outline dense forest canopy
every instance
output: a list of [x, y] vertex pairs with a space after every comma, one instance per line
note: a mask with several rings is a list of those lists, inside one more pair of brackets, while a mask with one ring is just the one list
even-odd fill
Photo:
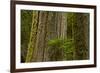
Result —
[[21, 10], [21, 62], [37, 62], [54, 61], [59, 61], [76, 60], [84, 60], [89, 59], [89, 13], [85, 13], [69, 12], [63, 12], [45, 11], [41, 11], [25, 10]]

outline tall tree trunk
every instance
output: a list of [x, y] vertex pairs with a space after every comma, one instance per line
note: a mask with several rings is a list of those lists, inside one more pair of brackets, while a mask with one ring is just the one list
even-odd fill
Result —
[[[49, 42], [47, 41], [57, 38], [62, 38], [64, 39], [66, 35], [66, 27], [67, 23], [66, 20], [67, 22], [66, 17], [66, 13], [50, 12], [41, 11], [39, 12], [33, 13], [33, 20], [30, 39], [28, 50], [26, 61], [27, 62], [33, 61], [34, 62], [50, 61], [52, 60], [56, 61], [57, 60], [62, 60], [63, 58], [63, 49], [57, 50], [58, 49], [57, 48], [51, 49], [49, 48], [47, 43]], [[52, 54], [51, 52], [56, 52]], [[51, 55], [52, 57], [54, 59], [51, 59]], [[53, 49], [57, 49], [55, 50]]]
[[[61, 34], [61, 38], [65, 39], [66, 37], [67, 39], [67, 13], [61, 13], [61, 18], [62, 16], [61, 21], [61, 25], [60, 23], [61, 27], [60, 26], [61, 30], [61, 32], [60, 30]], [[59, 20], [58, 19], [58, 21], [59, 21]]]
[[[52, 23], [49, 25], [50, 27], [48, 28], [50, 31], [49, 32], [51, 32], [51, 33], [49, 34], [49, 36], [52, 36], [49, 39], [55, 39], [55, 38], [58, 38], [58, 39], [64, 39], [66, 36], [67, 19], [66, 19], [67, 17], [66, 17], [66, 13], [58, 13], [58, 12], [55, 12], [55, 13], [54, 12], [50, 22], [51, 21]], [[59, 60], [63, 60], [64, 59], [64, 49], [58, 48], [57, 47], [51, 48], [49, 47], [49, 59], [50, 61], [56, 61], [56, 60], [59, 61]], [[51, 31], [52, 31], [52, 32]], [[63, 42], [62, 43], [63, 43]]]
[[83, 59], [89, 59], [89, 14], [83, 14], [83, 19], [84, 17], [83, 21], [84, 27], [83, 25], [84, 31], [84, 44], [85, 48], [83, 50]]
[[28, 50], [26, 58], [26, 62], [30, 62], [32, 59], [33, 54], [35, 47], [36, 40], [37, 34], [38, 25], [39, 19], [39, 12], [38, 11], [34, 11], [33, 13], [32, 24], [31, 29], [30, 38], [28, 46]]
[[33, 55], [32, 61], [36, 61], [36, 62], [40, 61], [44, 61], [44, 49], [46, 48], [45, 45], [47, 43], [45, 39], [46, 37], [46, 32], [47, 34], [46, 30], [47, 32], [46, 27], [47, 22], [48, 12], [42, 12], [42, 10], [39, 14], [39, 18], [38, 27], [36, 40], [36, 44]]
[[89, 37], [88, 33], [89, 35], [88, 31], [89, 27], [88, 26], [89, 22], [89, 18], [86, 16], [85, 15], [85, 14], [78, 13], [74, 15], [74, 35], [75, 49], [75, 59], [79, 59], [79, 60], [83, 59], [87, 59], [88, 57], [88, 38], [89, 40], [88, 36]]

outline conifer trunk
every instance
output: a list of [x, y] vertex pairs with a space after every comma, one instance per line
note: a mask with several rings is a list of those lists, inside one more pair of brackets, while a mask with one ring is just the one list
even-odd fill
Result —
[[[33, 17], [32, 22], [33, 20], [31, 30], [30, 41], [28, 46], [28, 50], [26, 60], [26, 62], [31, 62], [29, 61], [36, 62], [47, 61], [51, 61], [51, 55], [54, 61], [57, 60], [62, 60], [63, 58], [63, 49], [59, 50], [58, 51], [56, 47], [55, 49], [57, 50], [52, 50], [54, 49], [51, 50], [47, 45], [49, 44], [47, 44], [49, 40], [57, 38], [62, 38], [64, 39], [66, 35], [66, 27], [67, 29], [66, 25], [67, 25], [66, 13], [50, 12], [40, 11], [42, 12], [36, 11], [38, 12], [33, 12]], [[52, 55], [52, 51], [54, 51], [57, 53], [55, 54], [53, 53]], [[58, 52], [58, 56], [57, 54]]]

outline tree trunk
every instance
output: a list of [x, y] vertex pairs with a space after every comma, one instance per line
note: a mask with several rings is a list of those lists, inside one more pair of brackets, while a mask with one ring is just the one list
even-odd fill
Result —
[[26, 58], [26, 62], [30, 62], [32, 59], [33, 54], [36, 44], [35, 46], [36, 42], [37, 32], [38, 27], [38, 23], [39, 19], [38, 20], [39, 16], [39, 12], [35, 11], [33, 13], [32, 24], [31, 29], [30, 38], [28, 46], [28, 50]]
[[[50, 23], [48, 29], [50, 30], [47, 32], [51, 32], [49, 35], [50, 38], [48, 39], [52, 39], [50, 40], [58, 38], [59, 39], [64, 39], [65, 38], [67, 33], [66, 34], [67, 22], [67, 18], [66, 20], [67, 16], [66, 18], [66, 13], [60, 13], [57, 12], [53, 13], [53, 14], [50, 21], [51, 22], [53, 23]], [[55, 47], [54, 48], [50, 48], [49, 46], [49, 60], [52, 61], [59, 61], [64, 59], [64, 49]], [[49, 15], [49, 17], [50, 17], [50, 16]], [[63, 43], [63, 42], [62, 41], [62, 43]]]
[[37, 61], [35, 62], [41, 61], [39, 62], [44, 61], [44, 51], [46, 47], [45, 46], [46, 42], [47, 43], [45, 39], [46, 37], [46, 32], [47, 34], [46, 30], [47, 32], [46, 27], [47, 26], [46, 23], [47, 25], [48, 12], [42, 12], [42, 10], [39, 14], [39, 18], [38, 27], [36, 40], [36, 44], [33, 55], [32, 61]]
[[89, 29], [88, 24], [89, 24], [89, 20], [88, 16], [85, 16], [85, 14], [78, 13], [74, 15], [74, 35], [75, 49], [75, 59], [81, 60], [82, 59], [87, 59], [88, 57], [88, 47], [89, 49], [88, 45], [88, 41], [89, 37], [88, 39], [89, 35], [88, 30]]
[[[49, 48], [47, 43], [49, 42], [47, 41], [57, 38], [63, 38], [63, 40], [66, 36], [66, 26], [67, 24], [66, 13], [50, 12], [41, 11], [39, 12], [38, 10], [37, 12], [33, 12], [33, 17], [32, 21], [33, 19], [31, 30], [30, 40], [28, 48], [27, 59], [26, 57], [26, 62], [40, 62], [45, 61], [49, 61], [53, 60], [51, 59], [51, 55], [54, 61], [58, 60], [62, 60], [63, 58], [63, 49], [58, 50], [59, 49], [55, 48], [57, 50], [52, 49]], [[54, 53], [52, 55], [52, 52], [56, 52]]]

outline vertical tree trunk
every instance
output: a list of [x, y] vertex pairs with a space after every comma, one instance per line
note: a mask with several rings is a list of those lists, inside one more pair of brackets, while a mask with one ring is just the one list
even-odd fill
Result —
[[[51, 21], [53, 23], [49, 24], [50, 27], [48, 28], [50, 31], [47, 32], [51, 32], [49, 35], [49, 36], [51, 36], [49, 39], [55, 39], [55, 38], [58, 38], [58, 39], [64, 39], [66, 37], [67, 19], [66, 18], [68, 18], [66, 17], [66, 13], [58, 13], [58, 12], [55, 12], [55, 13], [54, 12], [50, 22]], [[49, 53], [49, 59], [50, 61], [59, 61], [64, 59], [64, 49], [58, 48], [56, 46], [55, 48], [51, 48], [49, 47], [49, 51], [50, 53]], [[50, 17], [50, 16], [49, 17]], [[52, 31], [52, 32], [51, 31]], [[63, 43], [63, 42], [62, 42]]]
[[[31, 61], [35, 62], [50, 61], [51, 61], [51, 57], [52, 56], [54, 61], [58, 60], [62, 60], [63, 58], [63, 49], [59, 50], [58, 51], [56, 47], [55, 49], [57, 50], [51, 49], [49, 48], [47, 43], [48, 43], [49, 40], [57, 38], [62, 38], [64, 39], [66, 35], [66, 26], [67, 24], [66, 13], [51, 12], [39, 11], [41, 12], [37, 12], [33, 13], [33, 19], [31, 32], [29, 45], [28, 47], [28, 51], [27, 55], [26, 62], [31, 62], [29, 61], [33, 62]], [[55, 54], [53, 53], [51, 56], [51, 51], [52, 52], [55, 52]], [[56, 55], [58, 52], [59, 56], [57, 55]]]
[[36, 39], [37, 35], [38, 23], [39, 18], [38, 20], [39, 16], [39, 12], [35, 11], [33, 13], [32, 24], [31, 29], [30, 38], [28, 46], [28, 50], [26, 58], [26, 62], [30, 62], [32, 59], [33, 54], [35, 47]]
[[83, 19], [84, 17], [83, 21], [84, 27], [83, 25], [84, 31], [84, 44], [85, 48], [83, 50], [83, 59], [89, 59], [89, 14], [83, 14]]
[[66, 37], [67, 39], [67, 13], [61, 13], [61, 18], [62, 16], [61, 21], [61, 25], [60, 23], [61, 27], [60, 26], [61, 30], [61, 32], [60, 30], [61, 34], [61, 38], [65, 39]]
[[74, 35], [75, 49], [75, 59], [79, 59], [79, 60], [83, 59], [87, 59], [88, 57], [87, 51], [88, 49], [88, 38], [89, 40], [88, 36], [89, 38], [88, 33], [88, 28], [89, 30], [88, 25], [88, 20], [89, 22], [88, 17], [87, 18], [84, 14], [78, 13], [79, 14], [75, 14], [74, 19]]
[[48, 42], [45, 41], [46, 35], [46, 28], [47, 20], [48, 14], [47, 16], [48, 12], [42, 12], [42, 10], [39, 14], [39, 18], [38, 27], [36, 41], [36, 45], [34, 50], [33, 57], [32, 61], [36, 61], [36, 62], [40, 61], [44, 61], [44, 54], [45, 44]]

